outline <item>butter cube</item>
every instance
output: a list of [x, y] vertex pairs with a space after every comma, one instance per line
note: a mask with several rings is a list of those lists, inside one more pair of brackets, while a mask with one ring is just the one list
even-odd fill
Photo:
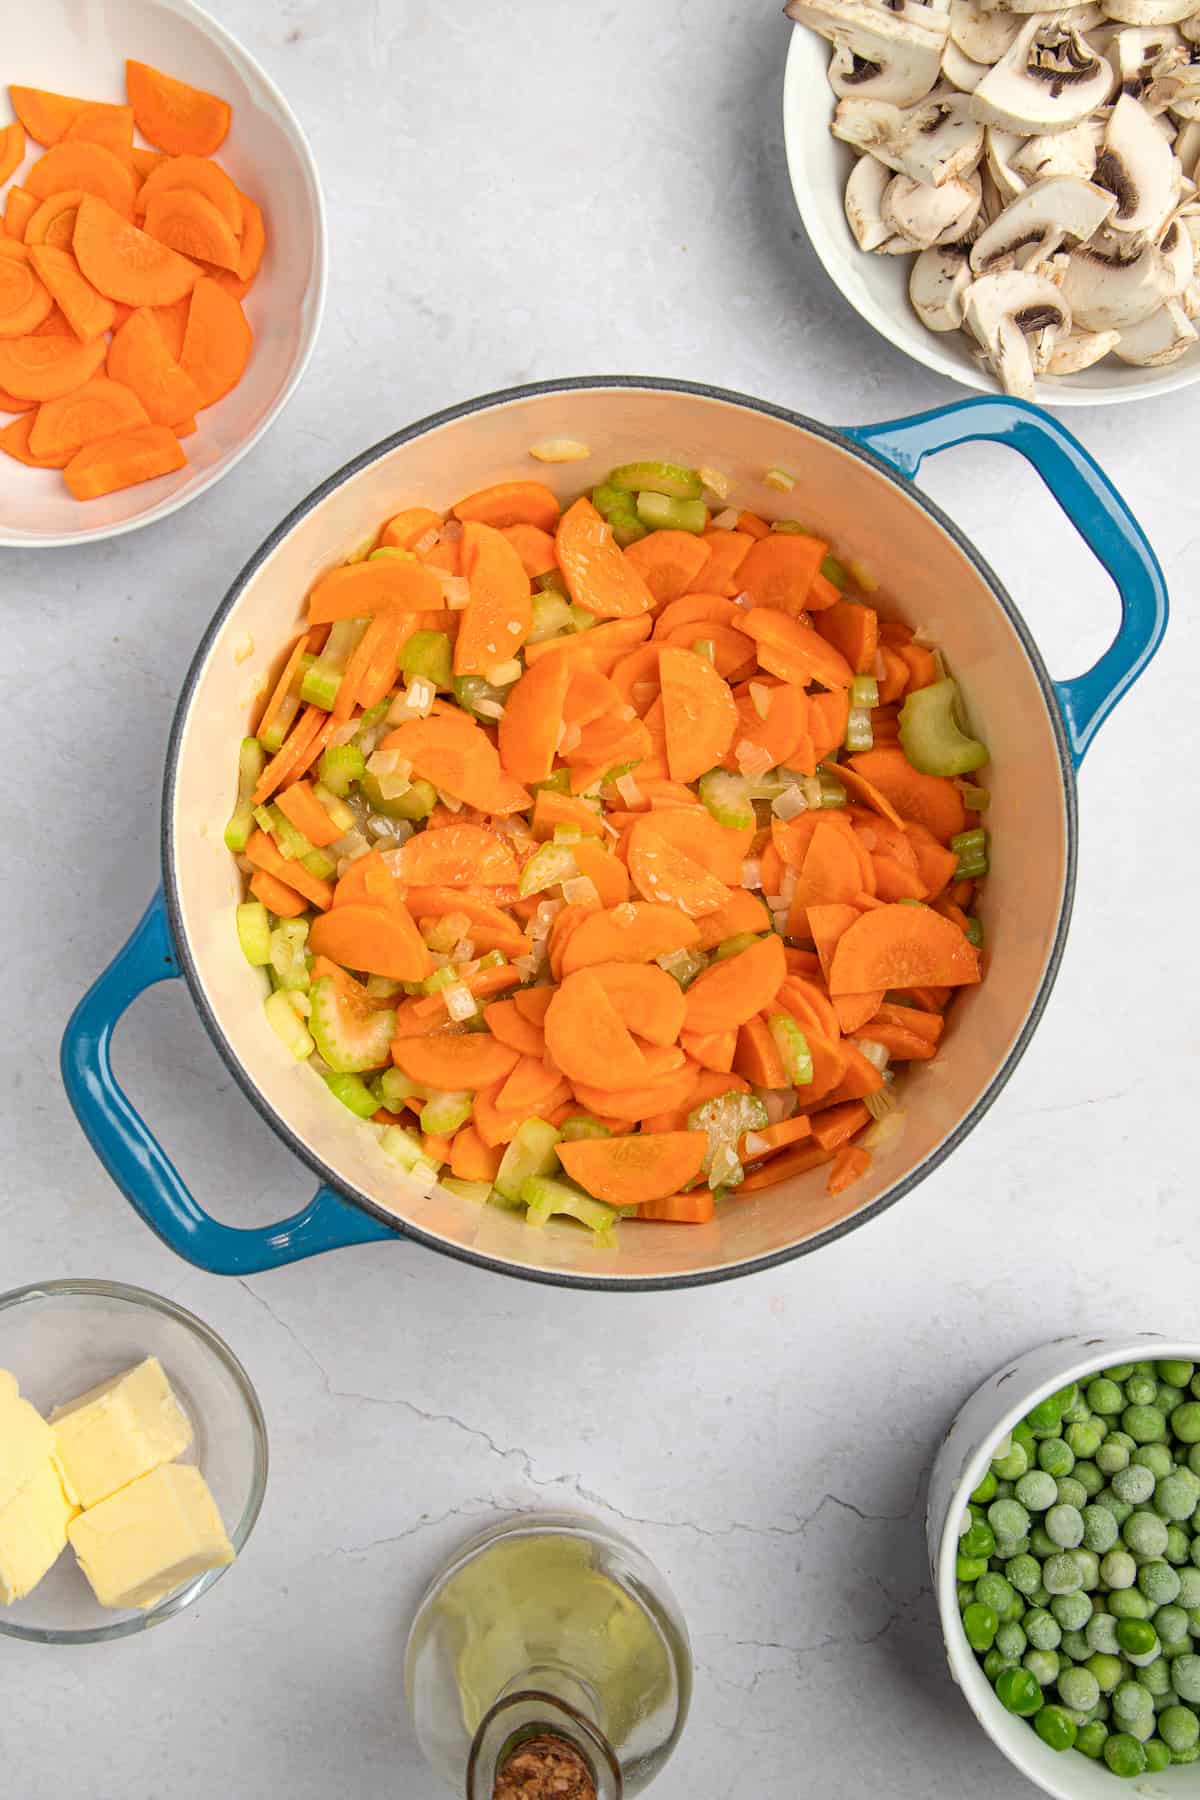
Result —
[[68, 1527], [68, 1538], [101, 1606], [113, 1608], [149, 1608], [166, 1595], [210, 1569], [230, 1565], [236, 1556], [210, 1491], [199, 1469], [186, 1465], [171, 1464], [158, 1467], [75, 1518]]
[[0, 1370], [0, 1510], [5, 1509], [17, 1495], [48, 1462], [54, 1450], [54, 1434], [35, 1408], [20, 1396], [17, 1381], [8, 1371]]
[[57, 1468], [47, 1455], [30, 1478], [0, 1511], [0, 1605], [8, 1605], [29, 1595], [57, 1560], [66, 1545], [69, 1524], [79, 1511], [67, 1498]]
[[81, 1395], [50, 1414], [56, 1452], [67, 1488], [85, 1509], [94, 1507], [125, 1486], [179, 1456], [192, 1442], [192, 1427], [174, 1395], [159, 1361], [154, 1357]]

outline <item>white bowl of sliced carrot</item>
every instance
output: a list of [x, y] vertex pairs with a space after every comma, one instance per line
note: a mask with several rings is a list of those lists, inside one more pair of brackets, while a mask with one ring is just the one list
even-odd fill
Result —
[[0, 108], [0, 545], [39, 548], [112, 536], [167, 516], [225, 474], [270, 425], [303, 375], [321, 321], [326, 275], [326, 233], [319, 185], [309, 146], [285, 100], [249, 55], [190, 0], [125, 0], [85, 19], [69, 0], [50, 0], [34, 9], [9, 7], [0, 21], [0, 58], [9, 87]]
[[[295, 511], [238, 578], [199, 649], [177, 712], [165, 783], [164, 876], [174, 947], [205, 1021], [245, 1091], [325, 1184], [314, 1208], [260, 1233], [231, 1233], [200, 1212], [124, 1100], [110, 1097], [104, 1060], [114, 1014], [171, 959], [153, 913], [82, 1006], [67, 1036], [68, 1091], [110, 1170], [155, 1229], [194, 1261], [218, 1270], [261, 1268], [396, 1229], [485, 1265], [551, 1280], [615, 1286], [713, 1280], [813, 1248], [899, 1198], [964, 1140], [1024, 1050], [1053, 981], [1070, 912], [1074, 865], [1074, 757], [1162, 633], [1162, 584], [1142, 535], [1075, 442], [1034, 408], [988, 401], [879, 431], [888, 455], [757, 401], [677, 383], [589, 379], [496, 395], [410, 427], [343, 470]], [[1121, 580], [1127, 626], [1097, 675], [1054, 688], [1014, 604], [967, 543], [894, 469], [918, 434], [927, 448], [1020, 430]], [[1086, 510], [1105, 498], [1103, 531]]]

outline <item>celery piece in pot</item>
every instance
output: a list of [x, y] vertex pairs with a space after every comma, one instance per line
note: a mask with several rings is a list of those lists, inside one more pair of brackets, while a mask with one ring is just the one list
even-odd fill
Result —
[[709, 1139], [702, 1172], [711, 1187], [739, 1185], [745, 1175], [736, 1151], [741, 1138], [748, 1131], [764, 1129], [770, 1120], [764, 1103], [752, 1094], [732, 1090], [706, 1101], [687, 1115], [688, 1130], [705, 1130]]
[[647, 527], [638, 517], [633, 494], [608, 484], [601, 484], [593, 490], [592, 499], [593, 503], [609, 525], [619, 546], [624, 548], [647, 534]]
[[271, 960], [270, 940], [271, 936], [270, 917], [266, 906], [256, 900], [237, 905], [236, 914], [236, 926], [239, 944], [248, 963], [256, 967], [266, 966]]
[[794, 1019], [788, 1013], [771, 1013], [768, 1018], [768, 1028], [784, 1067], [789, 1083], [797, 1087], [810, 1085], [814, 1077], [813, 1063], [807, 1038]]
[[[352, 744], [328, 747], [321, 756], [319, 767], [320, 778], [323, 785], [340, 800], [344, 800], [354, 782], [361, 780], [365, 770], [365, 760], [360, 750]], [[344, 830], [350, 830], [355, 822], [351, 818], [351, 823], [345, 826]], [[341, 823], [336, 817], [334, 823]]]
[[351, 808], [345, 804], [344, 800], [319, 780], [314, 783], [313, 790], [314, 796], [329, 815], [332, 825], [342, 834], [354, 829], [357, 823], [357, 817]]
[[302, 867], [317, 879], [328, 881], [335, 878], [337, 867], [337, 859], [324, 848], [314, 847], [311, 851], [299, 859]]
[[360, 781], [360, 790], [372, 811], [387, 819], [419, 820], [429, 817], [437, 803], [436, 789], [428, 781], [417, 779], [401, 794], [388, 798], [383, 795], [378, 778], [367, 771]]
[[563, 793], [570, 793], [570, 770], [563, 767], [555, 771], [545, 780], [528, 784], [535, 792], [540, 790]]
[[324, 1074], [324, 1080], [332, 1095], [360, 1119], [370, 1119], [378, 1109], [376, 1098], [358, 1074], [330, 1071]]
[[701, 500], [704, 485], [697, 470], [665, 462], [647, 461], [621, 465], [610, 472], [608, 487], [620, 491], [640, 493], [646, 491], [683, 501]]
[[380, 1067], [388, 1061], [396, 1020], [394, 1008], [365, 1008], [344, 993], [332, 977], [322, 976], [311, 983], [310, 1029], [323, 1059], [332, 1070], [341, 1073], [356, 1073]]
[[313, 851], [314, 847], [310, 840], [291, 823], [276, 804], [272, 803], [265, 810], [271, 821], [268, 829], [275, 840], [282, 855], [289, 861], [301, 861]]
[[873, 726], [870, 713], [864, 706], [851, 705], [848, 711], [844, 743], [845, 749], [852, 754], [870, 751], [874, 746]]
[[637, 494], [637, 517], [648, 529], [674, 529], [699, 534], [705, 530], [708, 520], [707, 509], [701, 500], [674, 499], [652, 491], [644, 491]]
[[291, 1005], [285, 991], [276, 990], [264, 1001], [264, 1012], [269, 1024], [291, 1055], [298, 1061], [305, 1060], [312, 1054], [315, 1047], [314, 1039]]
[[300, 709], [301, 703], [300, 696], [303, 680], [317, 659], [313, 654], [306, 652], [300, 658], [289, 687], [282, 700], [271, 723], [258, 737], [262, 747], [269, 755], [274, 755], [281, 747]]
[[568, 634], [573, 628], [570, 603], [564, 595], [556, 591], [547, 591], [533, 594], [531, 602], [532, 614], [532, 623], [527, 643], [537, 643]]
[[612, 1135], [611, 1129], [590, 1115], [582, 1114], [566, 1118], [561, 1124], [560, 1134], [563, 1141], [570, 1142], [593, 1138], [608, 1137]]
[[410, 637], [400, 652], [399, 667], [407, 681], [420, 678], [429, 682], [436, 688], [450, 691], [452, 684], [452, 652], [449, 634], [428, 630], [419, 630]]
[[575, 858], [570, 848], [550, 842], [541, 845], [520, 870], [519, 895], [523, 900], [578, 874]]
[[564, 599], [569, 599], [569, 591], [561, 571], [557, 568], [553, 568], [533, 577], [533, 585], [536, 593], [557, 596]]
[[899, 715], [899, 734], [901, 746], [910, 763], [924, 774], [948, 777], [967, 774], [984, 765], [989, 759], [986, 745], [968, 735], [961, 722], [961, 698], [957, 683], [950, 677], [908, 694]]
[[395, 546], [384, 546], [371, 551], [365, 560], [400, 560], [415, 562], [419, 560], [413, 551]]
[[452, 687], [455, 700], [462, 710], [488, 723], [495, 723], [504, 707], [513, 684], [505, 686], [495, 686], [480, 675], [453, 676]]
[[833, 555], [827, 554], [823, 560], [819, 572], [833, 585], [840, 589], [844, 589], [848, 585], [849, 575], [844, 565]]
[[332, 711], [346, 666], [370, 622], [364, 618], [338, 620], [334, 623], [322, 652], [304, 675], [300, 690], [300, 699], [304, 703]]
[[310, 986], [309, 964], [306, 946], [309, 927], [307, 921], [300, 919], [285, 919], [279, 921], [270, 934], [268, 958], [277, 986], [285, 991], [306, 992]]
[[851, 707], [863, 708], [870, 710], [879, 705], [879, 695], [878, 682], [873, 676], [863, 675], [856, 675], [851, 685], [850, 698]]
[[965, 934], [968, 941], [976, 948], [982, 948], [984, 937], [982, 920], [977, 915], [970, 915], [967, 919]]
[[523, 1185], [531, 1179], [550, 1175], [559, 1165], [556, 1147], [561, 1136], [554, 1126], [538, 1117], [525, 1120], [505, 1149], [494, 1182], [497, 1193], [511, 1204], [518, 1204], [523, 1198]]
[[949, 846], [959, 857], [955, 880], [974, 879], [987, 874], [989, 867], [989, 835], [983, 828], [974, 828], [951, 837]]
[[757, 934], [747, 932], [737, 934], [723, 941], [718, 945], [714, 954], [714, 961], [724, 960], [737, 955], [741, 953], [759, 941]]
[[431, 1091], [421, 1111], [420, 1118], [421, 1127], [424, 1132], [438, 1136], [451, 1136], [471, 1117], [473, 1094], [466, 1091]]
[[379, 1078], [379, 1086], [384, 1107], [392, 1112], [399, 1112], [410, 1098], [423, 1098], [423, 1090], [396, 1067], [389, 1067], [383, 1071]]
[[823, 765], [818, 774], [820, 793], [820, 806], [827, 809], [847, 806], [847, 794], [844, 786], [833, 772]]
[[693, 653], [702, 656], [711, 663], [715, 663], [715, 647], [712, 638], [699, 638], [694, 640], [690, 647]]
[[441, 1186], [456, 1197], [479, 1205], [486, 1205], [491, 1198], [492, 1188], [488, 1182], [475, 1182], [451, 1176], [442, 1176]]
[[698, 784], [699, 797], [717, 823], [730, 828], [744, 829], [755, 826], [755, 817], [751, 796], [751, 783], [746, 777], [720, 768], [715, 768], [702, 775]]
[[569, 1216], [586, 1226], [593, 1233], [597, 1248], [616, 1248], [615, 1227], [621, 1217], [617, 1209], [597, 1200], [564, 1182], [544, 1177], [535, 1176], [524, 1180], [520, 1190], [520, 1200], [527, 1207], [526, 1220], [529, 1225], [538, 1228], [544, 1227], [552, 1215]]
[[234, 811], [225, 828], [224, 841], [227, 848], [235, 854], [243, 852], [254, 828], [254, 817], [251, 797], [266, 763], [266, 753], [256, 737], [246, 737], [241, 741], [238, 760], [238, 788]]

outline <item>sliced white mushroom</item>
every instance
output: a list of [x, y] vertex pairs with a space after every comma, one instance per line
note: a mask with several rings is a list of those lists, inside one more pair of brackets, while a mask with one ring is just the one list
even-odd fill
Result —
[[[1092, 178], [1104, 135], [1104, 123], [1090, 117], [1078, 125], [1062, 132], [1018, 140], [1019, 148], [1011, 155], [1012, 172], [1032, 182], [1055, 175], [1072, 175], [1088, 181]], [[993, 128], [989, 128], [989, 139], [993, 134]]]
[[1179, 131], [1173, 148], [1184, 178], [1194, 178], [1200, 158], [1200, 120], [1189, 120]]
[[1195, 0], [1100, 0], [1107, 18], [1129, 24], [1152, 27], [1176, 24], [1187, 19], [1194, 9]]
[[1021, 17], [984, 9], [976, 0], [950, 0], [949, 23], [949, 38], [965, 56], [978, 64], [993, 65], [1009, 50], [1019, 34], [1023, 23]]
[[899, 0], [895, 6], [880, 5], [874, 0], [789, 0], [784, 11], [795, 20], [808, 26], [835, 44], [829, 77], [836, 93], [873, 97], [904, 106], [923, 98], [938, 82], [941, 52], [947, 37], [948, 23], [945, 15], [915, 0]]
[[1069, 7], [1059, 10], [1056, 15], [1060, 23], [1083, 33], [1088, 34], [1105, 23], [1105, 15], [1102, 7], [1097, 0], [1089, 0], [1089, 3]]
[[971, 61], [951, 39], [942, 53], [942, 75], [960, 92], [968, 93], [973, 91], [987, 72], [989, 65]]
[[1200, 11], [1180, 22], [1179, 27], [1183, 36], [1190, 42], [1196, 43], [1200, 42]]
[[1168, 79], [1174, 91], [1168, 103], [1173, 117], [1184, 125], [1200, 121], [1200, 44], [1189, 43], [1181, 47], [1185, 50], [1187, 61], [1175, 70]]
[[918, 106], [903, 109], [882, 101], [845, 99], [839, 102], [832, 125], [833, 134], [863, 152], [869, 152], [897, 172], [934, 186], [973, 171], [983, 151], [983, 130], [965, 111], [969, 98], [941, 88]]
[[1113, 108], [1106, 127], [1104, 145], [1097, 160], [1094, 181], [1115, 195], [1117, 204], [1111, 220], [1112, 229], [1124, 232], [1157, 233], [1177, 202], [1179, 172], [1170, 144], [1161, 136], [1150, 113], [1131, 95], [1122, 94]]
[[1115, 32], [1106, 51], [1117, 78], [1119, 92], [1139, 100], [1150, 113], [1160, 113], [1184, 93], [1187, 55], [1178, 31], [1172, 25], [1156, 29], [1129, 26]]
[[1033, 16], [1009, 50], [974, 91], [968, 102], [972, 115], [982, 122], [1023, 134], [1044, 134], [1066, 130], [1076, 125], [1107, 100], [1116, 79], [1109, 61], [1093, 50], [1079, 32], [1061, 25], [1054, 16]]
[[1121, 331], [1115, 354], [1124, 362], [1140, 366], [1161, 367], [1175, 361], [1197, 342], [1198, 334], [1180, 303], [1172, 299], [1143, 321]]
[[912, 245], [924, 249], [939, 243], [955, 243], [972, 223], [980, 207], [981, 189], [978, 176], [948, 181], [937, 187], [913, 181], [911, 177], [895, 174], [884, 194], [881, 207], [882, 218], [892, 234], [905, 237]]
[[1147, 244], [1131, 256], [1116, 234], [1104, 233], [1100, 241], [1080, 247], [1071, 254], [1062, 291], [1077, 326], [1090, 331], [1123, 330], [1149, 316], [1172, 297], [1173, 279], [1169, 264], [1153, 244]]
[[1101, 332], [1073, 331], [1059, 338], [1046, 364], [1046, 373], [1053, 376], [1064, 376], [1080, 372], [1099, 362], [1114, 350], [1120, 339], [1119, 332], [1110, 330]]
[[1070, 309], [1054, 283], [1030, 272], [1016, 269], [977, 277], [966, 292], [963, 322], [979, 344], [988, 365], [1006, 392], [1027, 399], [1033, 399], [1035, 370], [1029, 335], [1050, 330], [1063, 334], [1071, 329]]
[[1195, 279], [1197, 258], [1196, 244], [1178, 215], [1169, 221], [1158, 241], [1157, 247], [1170, 273], [1172, 297], [1179, 297]]
[[859, 156], [848, 179], [844, 199], [845, 214], [852, 233], [861, 249], [868, 252], [878, 250], [891, 234], [881, 215], [882, 198], [893, 173], [871, 155]]
[[985, 160], [995, 186], [1004, 204], [1016, 198], [1028, 184], [1026, 178], [1012, 166], [1010, 159], [1019, 149], [1023, 141], [1018, 134], [1008, 132], [989, 125], [985, 130]]
[[1115, 197], [1095, 184], [1070, 175], [1051, 177], [1031, 185], [978, 236], [971, 250], [971, 268], [980, 273], [1011, 266], [1022, 268], [1052, 255], [1064, 244], [1073, 245], [1090, 240], [1114, 212]]
[[961, 327], [964, 317], [964, 299], [972, 279], [965, 250], [961, 246], [949, 245], [942, 248], [927, 248], [915, 260], [910, 271], [909, 294], [914, 310], [929, 330], [947, 332]]

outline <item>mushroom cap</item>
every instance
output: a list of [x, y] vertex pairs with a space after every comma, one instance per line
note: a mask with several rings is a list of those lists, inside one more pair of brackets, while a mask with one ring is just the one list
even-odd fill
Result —
[[976, 277], [965, 294], [964, 324], [978, 342], [988, 364], [1007, 392], [1032, 400], [1034, 392], [1034, 361], [1028, 338], [1033, 333], [1069, 331], [1072, 323], [1070, 309], [1056, 285], [1045, 276], [1026, 270], [1012, 269]]
[[1122, 256], [1116, 234], [1104, 234], [1091, 244], [1081, 246], [1071, 253], [1062, 288], [1063, 297], [1070, 307], [1076, 326], [1091, 331], [1117, 330], [1122, 331], [1152, 314], [1172, 296], [1173, 277], [1169, 264], [1156, 247], [1148, 242], [1135, 254]]
[[1013, 173], [1024, 177], [1029, 181], [1039, 181], [1055, 175], [1071, 175], [1087, 181], [1091, 180], [1103, 140], [1105, 127], [1102, 121], [1090, 118], [1066, 131], [1047, 135], [1038, 135], [1024, 140], [1011, 158], [1010, 167]]
[[[1181, 294], [1195, 280], [1199, 246], [1188, 230], [1186, 220], [1177, 215], [1169, 221], [1158, 239], [1157, 247], [1170, 272], [1173, 297]], [[1200, 228], [1200, 218], [1196, 222]]]
[[962, 93], [972, 92], [986, 74], [989, 65], [971, 60], [952, 39], [947, 42], [942, 54], [941, 69], [943, 77]]
[[1116, 196], [1116, 207], [1109, 222], [1115, 231], [1156, 233], [1175, 205], [1180, 173], [1171, 147], [1143, 105], [1129, 94], [1121, 94], [1112, 110], [1095, 171], [1095, 182]]
[[881, 209], [883, 221], [895, 235], [905, 237], [914, 248], [924, 249], [939, 243], [954, 243], [972, 223], [980, 207], [981, 187], [978, 176], [948, 181], [937, 187], [914, 181], [911, 177], [896, 174], [883, 195]]
[[900, 108], [883, 101], [843, 99], [836, 109], [832, 126], [833, 135], [874, 156], [895, 171], [935, 186], [973, 170], [983, 151], [983, 130], [966, 112], [967, 97], [941, 88], [915, 107]]
[[1140, 322], [1122, 330], [1115, 352], [1121, 361], [1138, 366], [1159, 367], [1176, 361], [1198, 341], [1198, 334], [1182, 305], [1172, 299]]
[[1110, 19], [1128, 24], [1153, 27], [1181, 23], [1195, 10], [1195, 0], [1100, 0], [1105, 14]]
[[880, 249], [891, 234], [881, 215], [881, 201], [893, 173], [870, 154], [858, 157], [847, 182], [844, 199], [845, 212], [850, 229], [860, 248], [868, 252]]
[[1078, 31], [1062, 25], [1054, 15], [1031, 17], [1010, 49], [970, 96], [969, 107], [975, 119], [1026, 135], [1052, 133], [1072, 128], [1107, 100], [1116, 79], [1109, 61], [1094, 51]]
[[1054, 253], [1064, 242], [1088, 242], [1112, 214], [1116, 203], [1113, 194], [1076, 176], [1062, 174], [1032, 184], [976, 239], [971, 252], [972, 269], [983, 273], [1011, 260], [1019, 269]]
[[1115, 330], [1096, 332], [1075, 330], [1059, 337], [1047, 361], [1046, 373], [1053, 376], [1063, 376], [1080, 372], [1099, 362], [1115, 349], [1120, 340], [1120, 334]]
[[1194, 179], [1200, 159], [1200, 120], [1188, 120], [1181, 128], [1172, 147], [1184, 177]]
[[1026, 177], [1014, 168], [1011, 159], [1019, 150], [1023, 141], [1019, 135], [994, 126], [986, 126], [985, 131], [985, 154], [987, 166], [1003, 204], [1016, 198], [1028, 184]]
[[899, 105], [910, 105], [928, 94], [939, 80], [941, 52], [948, 34], [947, 16], [916, 0], [897, 0], [895, 7], [880, 5], [877, 0], [787, 0], [786, 14], [830, 40], [836, 47], [830, 66], [830, 81], [837, 94], [872, 97]]
[[928, 329], [938, 332], [953, 331], [963, 324], [965, 294], [972, 281], [967, 256], [961, 245], [925, 248], [914, 260], [909, 276], [909, 294], [914, 310]]
[[975, 0], [950, 0], [949, 17], [949, 39], [969, 60], [986, 65], [994, 64], [1010, 49], [1020, 32], [1023, 21], [1021, 17], [983, 7]]

